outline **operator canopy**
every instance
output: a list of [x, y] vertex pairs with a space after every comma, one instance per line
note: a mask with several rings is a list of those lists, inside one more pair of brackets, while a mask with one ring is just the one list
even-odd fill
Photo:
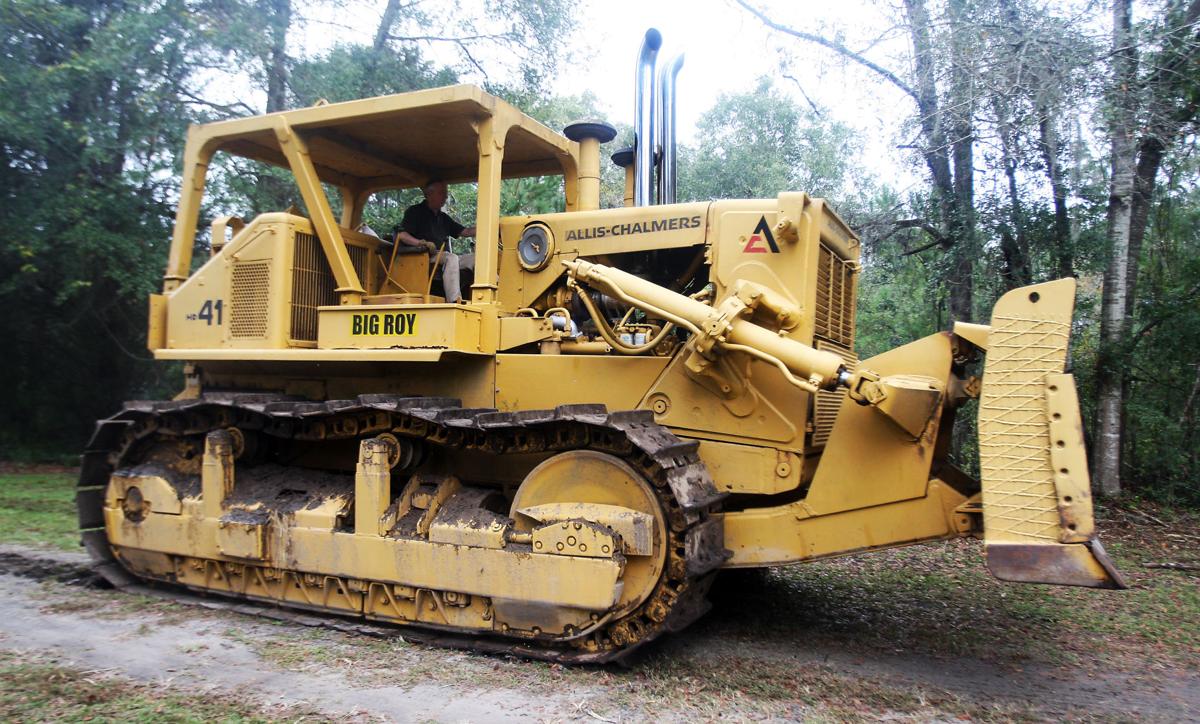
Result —
[[334, 185], [373, 189], [419, 186], [434, 177], [452, 183], [477, 180], [479, 125], [491, 117], [499, 124], [511, 124], [503, 142], [503, 178], [563, 174], [570, 161], [575, 144], [503, 101], [472, 85], [466, 84], [334, 104], [328, 104], [194, 127], [191, 139], [201, 144], [201, 157], [221, 151], [285, 168], [289, 167], [274, 131], [281, 120], [304, 138], [320, 181]]

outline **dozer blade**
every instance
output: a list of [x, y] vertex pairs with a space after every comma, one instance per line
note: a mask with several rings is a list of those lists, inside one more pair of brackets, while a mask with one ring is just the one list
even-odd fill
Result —
[[989, 570], [1001, 580], [1108, 588], [1127, 587], [1095, 535], [1088, 469], [1074, 378], [1064, 370], [1074, 304], [1075, 280], [1066, 279], [1011, 290], [993, 308], [979, 412], [979, 436], [986, 559]]

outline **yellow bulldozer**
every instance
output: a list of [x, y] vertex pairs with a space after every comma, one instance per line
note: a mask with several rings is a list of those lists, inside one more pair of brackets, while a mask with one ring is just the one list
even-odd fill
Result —
[[[998, 300], [988, 324], [964, 324], [862, 361], [853, 352], [860, 240], [823, 200], [795, 191], [764, 199], [675, 203], [673, 115], [676, 61], [657, 68], [658, 35], [649, 32], [638, 61], [636, 145], [613, 156], [626, 169], [625, 205], [600, 209], [601, 145], [616, 135], [605, 123], [576, 123], [559, 134], [475, 86], [459, 85], [193, 126], [188, 135], [177, 216], [162, 293], [150, 297], [149, 346], [157, 359], [185, 361], [183, 391], [172, 401], [132, 402], [99, 424], [83, 455], [77, 498], [83, 541], [104, 577], [118, 586], [141, 581], [414, 627], [439, 643], [569, 662], [611, 661], [704, 615], [709, 583], [723, 569], [767, 567], [961, 536], [982, 537], [990, 572], [1003, 580], [1112, 588], [1124, 585], [1096, 537], [1076, 390], [1064, 367], [1075, 299], [1073, 279], [1015, 289]], [[442, 254], [418, 253], [361, 229], [364, 209], [376, 194], [421, 187], [433, 179], [478, 187], [475, 262], [469, 296], [453, 304], [429, 285]], [[213, 221], [210, 257], [192, 267], [207, 169], [217, 153], [252, 159], [290, 171], [305, 209]], [[503, 180], [550, 176], [560, 180], [563, 212], [501, 217]], [[978, 398], [979, 481], [948, 461], [955, 411]], [[970, 372], [986, 356], [981, 380]]]

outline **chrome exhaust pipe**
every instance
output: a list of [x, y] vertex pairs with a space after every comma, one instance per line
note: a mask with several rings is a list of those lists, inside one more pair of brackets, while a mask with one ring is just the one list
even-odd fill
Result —
[[637, 61], [635, 111], [635, 183], [634, 206], [644, 206], [653, 204], [654, 177], [657, 124], [655, 111], [656, 99], [655, 60], [663, 39], [658, 30], [651, 28], [646, 32]]
[[661, 67], [659, 74], [660, 111], [657, 140], [661, 148], [658, 182], [658, 204], [676, 204], [677, 174], [676, 129], [676, 79], [684, 61], [684, 56], [681, 52]]

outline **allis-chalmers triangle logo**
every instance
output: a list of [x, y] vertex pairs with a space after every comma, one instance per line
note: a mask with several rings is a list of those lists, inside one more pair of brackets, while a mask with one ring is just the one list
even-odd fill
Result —
[[[748, 239], [743, 249], [743, 253], [779, 253], [780, 250], [766, 221], [763, 215], [754, 230]], [[761, 246], [765, 240], [767, 247]]]

